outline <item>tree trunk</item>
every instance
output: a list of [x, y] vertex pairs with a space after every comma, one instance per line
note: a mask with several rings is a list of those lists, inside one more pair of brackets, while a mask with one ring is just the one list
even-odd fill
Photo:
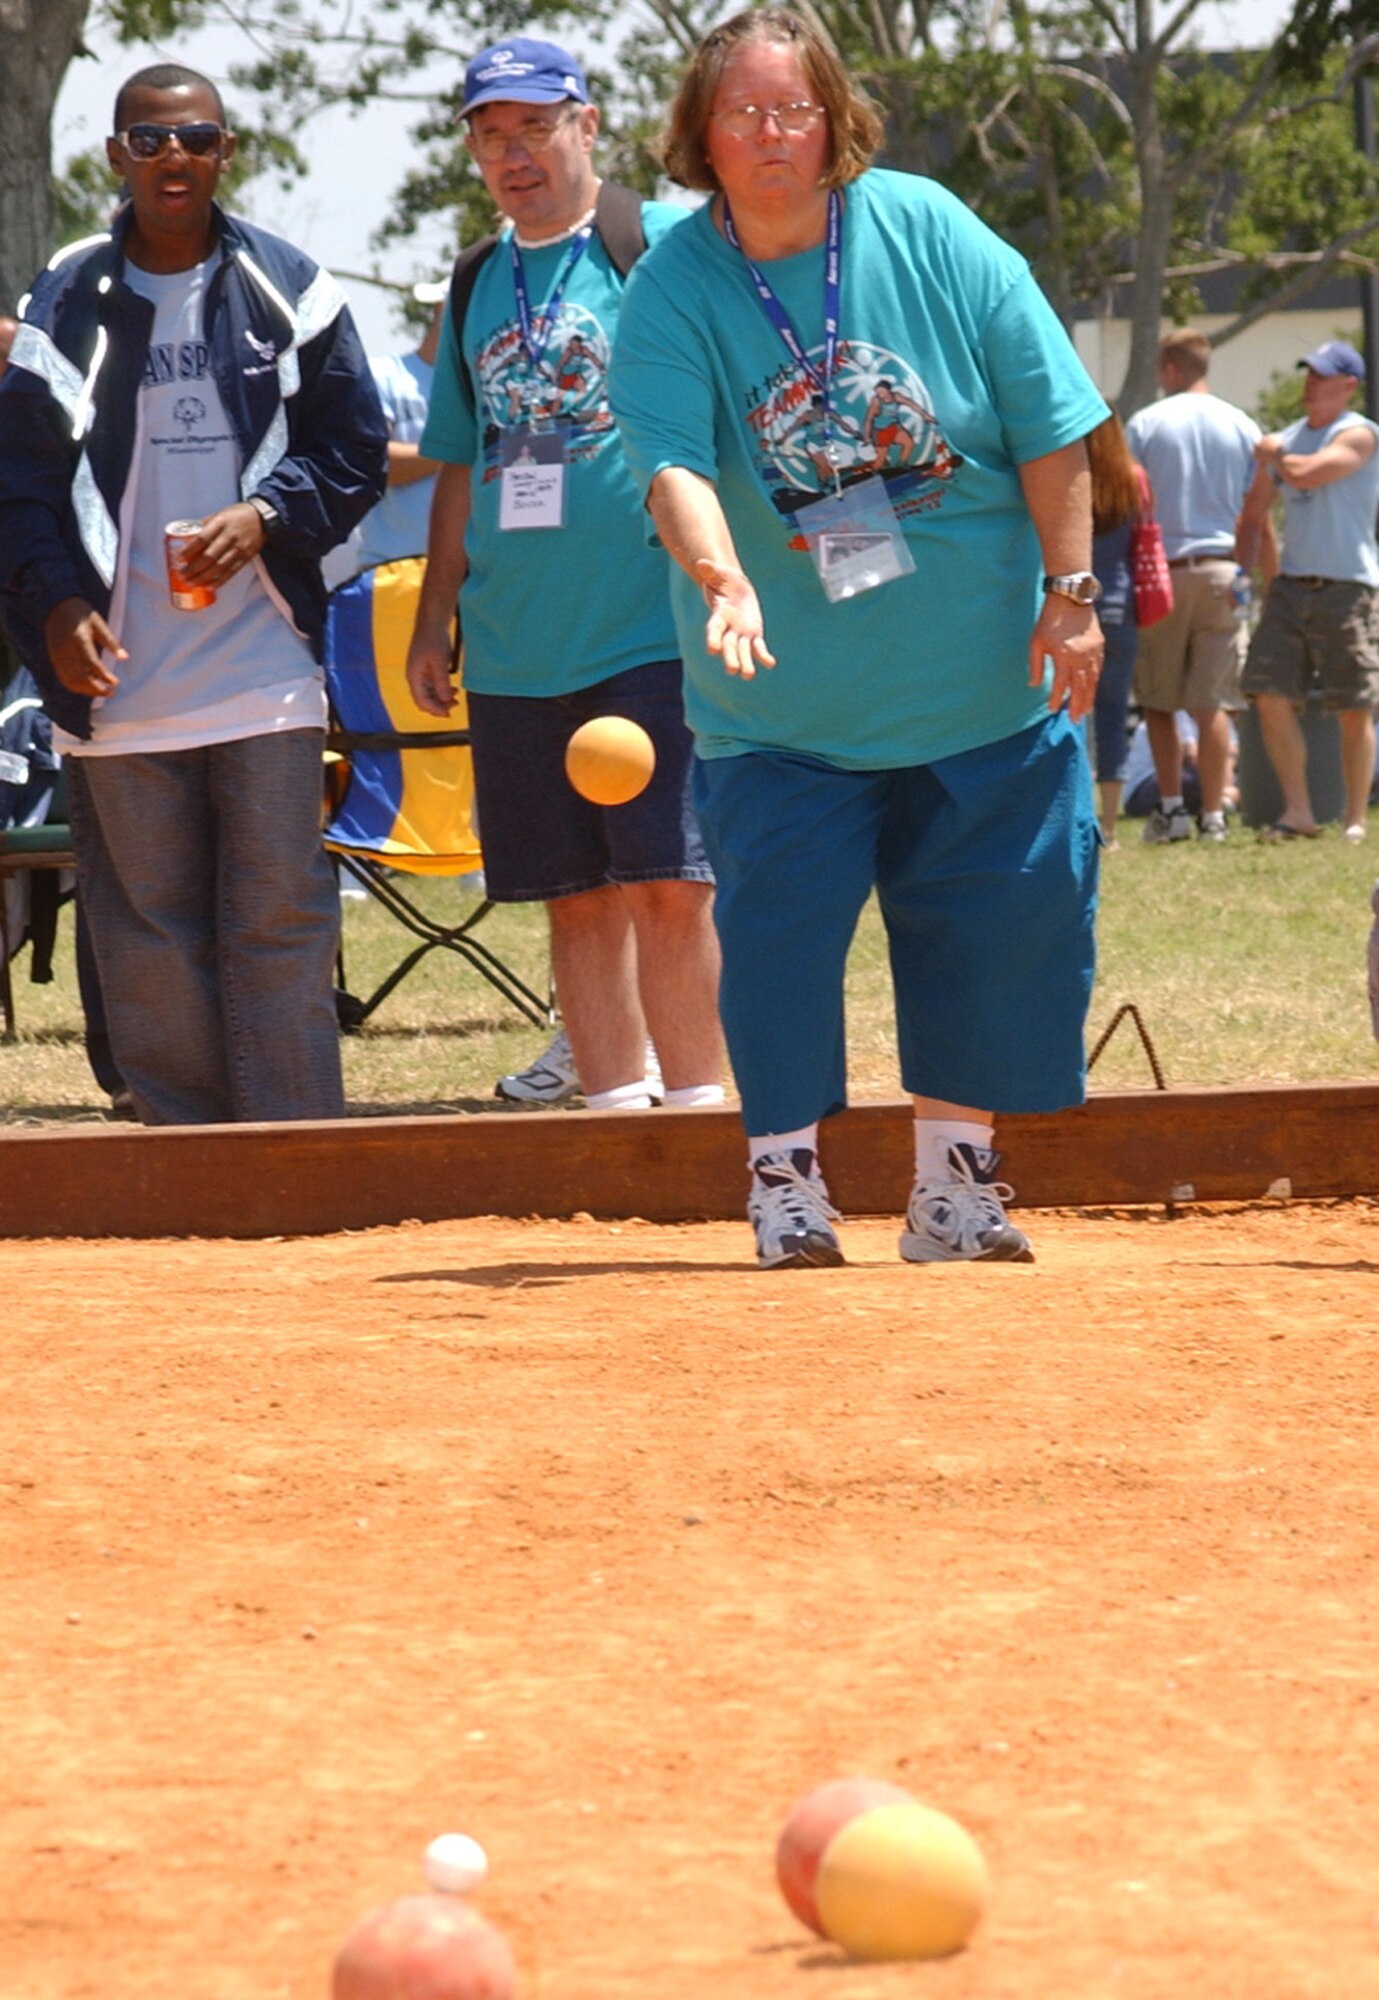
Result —
[[1154, 399], [1157, 385], [1157, 360], [1163, 295], [1172, 237], [1174, 189], [1166, 154], [1156, 94], [1161, 57], [1154, 43], [1150, 0], [1139, 0], [1131, 101], [1140, 192], [1140, 222], [1135, 257], [1136, 274], [1131, 297], [1131, 346], [1126, 375], [1116, 404], [1123, 420]]
[[53, 108], [69, 64], [78, 53], [91, 0], [0, 0], [0, 165], [0, 312], [11, 313], [55, 248], [51, 241], [51, 132]]

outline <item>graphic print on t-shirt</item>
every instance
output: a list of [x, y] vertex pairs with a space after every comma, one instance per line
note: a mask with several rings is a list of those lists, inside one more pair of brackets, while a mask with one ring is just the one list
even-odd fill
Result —
[[524, 423], [555, 424], [565, 432], [567, 459], [591, 456], [613, 433], [606, 386], [611, 344], [599, 319], [586, 307], [566, 300], [561, 304], [545, 346], [540, 370], [534, 372], [515, 317], [494, 329], [475, 351], [474, 367], [483, 400], [485, 478], [495, 477], [500, 466], [500, 432]]
[[[154, 451], [178, 459], [209, 456], [233, 446], [233, 438], [219, 407], [218, 392], [200, 393], [184, 385], [206, 383], [210, 370], [209, 346], [202, 338], [157, 341], [149, 347], [142, 382], [151, 421], [146, 442]], [[211, 420], [209, 403], [217, 404], [217, 419]], [[237, 497], [231, 485], [227, 498]], [[161, 392], [154, 401], [150, 392]]]
[[[747, 423], [757, 443], [759, 470], [777, 509], [789, 519], [809, 501], [833, 489], [835, 472], [844, 486], [880, 474], [897, 517], [935, 507], [963, 462], [941, 433], [927, 388], [911, 364], [891, 351], [868, 342], [842, 340], [830, 388], [828, 427], [817, 391], [796, 363], [790, 360], [747, 390]], [[817, 347], [809, 358], [821, 372], [824, 352]]]

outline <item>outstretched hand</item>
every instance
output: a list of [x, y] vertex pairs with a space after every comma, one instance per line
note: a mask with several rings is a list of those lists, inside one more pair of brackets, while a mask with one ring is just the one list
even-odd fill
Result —
[[765, 643], [763, 617], [755, 590], [744, 572], [701, 557], [693, 565], [694, 580], [702, 587], [709, 610], [705, 641], [710, 652], [721, 655], [727, 672], [748, 679], [754, 677], [758, 665], [771, 669], [777, 663]]

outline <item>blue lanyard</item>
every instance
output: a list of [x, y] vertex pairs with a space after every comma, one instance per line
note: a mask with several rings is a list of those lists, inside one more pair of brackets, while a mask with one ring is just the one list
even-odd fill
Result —
[[743, 250], [725, 195], [724, 204], [724, 233], [729, 243], [742, 255], [763, 308], [793, 360], [801, 368], [821, 405], [825, 440], [832, 439], [830, 392], [838, 357], [841, 274], [842, 199], [836, 188], [829, 192], [824, 273], [824, 348], [822, 372], [811, 362], [785, 308], [760, 269]]
[[591, 220], [574, 237], [550, 295], [537, 317], [533, 319], [521, 254], [514, 238], [509, 238], [519, 326], [522, 343], [534, 373], [540, 373], [544, 356], [570, 277], [592, 236], [594, 224]]

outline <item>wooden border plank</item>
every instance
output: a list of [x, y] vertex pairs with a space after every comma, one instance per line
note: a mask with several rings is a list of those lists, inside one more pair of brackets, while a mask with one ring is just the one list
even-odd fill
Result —
[[[560, 1217], [579, 1212], [666, 1222], [741, 1217], [746, 1187], [740, 1120], [727, 1110], [644, 1113], [546, 1112], [364, 1119], [337, 1123], [143, 1129], [125, 1126], [9, 1130], [0, 1135], [0, 1234], [9, 1237], [254, 1237], [321, 1234], [417, 1219], [428, 1221], [483, 1214]], [[1285, 1182], [1295, 1199], [1379, 1193], [1379, 1084], [1338, 1084], [1162, 1093], [1109, 1093], [1051, 1117], [1011, 1116], [1000, 1123], [1003, 1168], [1021, 1207], [1135, 1205], [1262, 1198]], [[904, 1102], [859, 1105], [826, 1124], [821, 1148], [833, 1198], [844, 1214], [899, 1214], [912, 1174], [911, 1115]]]

